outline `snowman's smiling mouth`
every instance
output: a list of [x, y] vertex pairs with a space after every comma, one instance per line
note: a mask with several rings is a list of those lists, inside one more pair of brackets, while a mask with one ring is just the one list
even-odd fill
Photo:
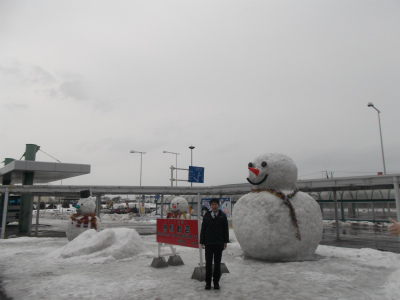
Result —
[[259, 185], [266, 181], [266, 180], [268, 176], [268, 174], [266, 174], [262, 180], [260, 182], [256, 183], [252, 181], [248, 178], [246, 178], [249, 183], [253, 185]]
[[179, 211], [179, 209], [175, 207], [174, 207], [169, 210], [174, 213], [180, 212]]

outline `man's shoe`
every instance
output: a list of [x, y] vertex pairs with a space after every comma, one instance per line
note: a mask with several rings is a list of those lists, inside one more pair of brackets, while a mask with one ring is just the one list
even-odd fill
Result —
[[206, 284], [205, 287], [206, 290], [210, 290], [211, 288], [211, 284]]
[[219, 283], [215, 283], [214, 285], [214, 289], [219, 290], [220, 288], [220, 287]]

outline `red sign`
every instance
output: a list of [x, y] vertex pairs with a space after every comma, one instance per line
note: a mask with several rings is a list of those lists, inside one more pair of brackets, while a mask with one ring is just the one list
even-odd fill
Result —
[[199, 247], [198, 230], [198, 220], [169, 219], [157, 219], [157, 243], [163, 243], [172, 244], [182, 246], [197, 248]]

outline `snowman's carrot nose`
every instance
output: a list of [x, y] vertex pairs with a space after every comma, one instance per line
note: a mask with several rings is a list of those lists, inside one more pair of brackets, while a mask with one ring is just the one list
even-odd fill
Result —
[[248, 167], [249, 170], [253, 172], [257, 177], [259, 173], [260, 172], [259, 169], [251, 168], [253, 167]]

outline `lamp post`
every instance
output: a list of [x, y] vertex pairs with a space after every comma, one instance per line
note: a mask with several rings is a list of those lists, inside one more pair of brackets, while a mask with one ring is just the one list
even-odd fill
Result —
[[132, 150], [131, 149], [130, 153], [140, 153], [141, 157], [140, 170], [140, 185], [141, 187], [142, 175], [142, 155], [147, 153], [145, 152], [138, 151]]
[[[180, 154], [178, 153], [166, 151], [163, 151], [163, 153], [166, 153], [175, 154], [176, 158], [176, 164], [175, 168], [176, 172], [175, 179], [176, 185], [177, 187], [177, 180], [178, 182], [177, 173], [177, 156]], [[171, 183], [171, 187], [173, 185], [172, 181]]]
[[[193, 150], [195, 147], [191, 145], [192, 146], [189, 146], [190, 151], [191, 149], [191, 166], [193, 166], [193, 155], [192, 154]], [[193, 183], [191, 181], [191, 187]]]
[[375, 109], [378, 113], [378, 118], [380, 134], [381, 146], [382, 157], [383, 163], [384, 175], [386, 175], [386, 170], [384, 154], [383, 142], [382, 138], [382, 134], [380, 118], [380, 111], [376, 108], [372, 102], [369, 102], [368, 105], [368, 107], [371, 107]]

